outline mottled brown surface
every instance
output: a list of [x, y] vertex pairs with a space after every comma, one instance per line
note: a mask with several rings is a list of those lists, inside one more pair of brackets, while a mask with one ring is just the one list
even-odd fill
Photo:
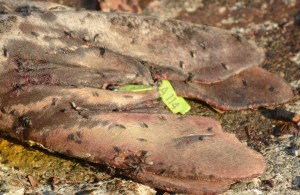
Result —
[[[13, 105], [14, 111], [8, 113], [2, 111], [0, 115], [1, 121], [1, 129], [10, 135], [24, 141], [30, 140], [52, 150], [69, 156], [81, 158], [92, 162], [104, 164], [120, 169], [124, 169], [124, 174], [154, 187], [172, 191], [189, 193], [218, 192], [226, 190], [232, 182], [251, 178], [261, 174], [265, 167], [263, 158], [255, 152], [247, 148], [237, 140], [235, 136], [231, 134], [223, 133], [220, 125], [212, 119], [201, 117], [185, 117], [168, 114], [102, 113], [96, 113], [87, 117], [83, 117], [75, 110], [60, 111], [59, 106], [42, 106], [43, 102], [47, 105], [52, 104], [42, 100], [30, 105]], [[148, 181], [151, 177], [155, 179], [152, 183]], [[31, 108], [27, 113], [24, 107]], [[214, 188], [206, 189], [210, 185]]]
[[[112, 85], [136, 84], [134, 83], [153, 85], [154, 81], [163, 79], [185, 81], [196, 83], [213, 83], [226, 79], [262, 62], [264, 55], [263, 50], [255, 45], [253, 41], [248, 41], [239, 35], [213, 27], [202, 25], [195, 25], [174, 20], [170, 20], [152, 17], [110, 13], [62, 11], [58, 12], [45, 12], [37, 8], [33, 11], [25, 6], [25, 8], [14, 8], [20, 13], [13, 15], [5, 14], [2, 29], [15, 36], [2, 35], [2, 42], [6, 55], [1, 59], [14, 68], [4, 70], [7, 78], [3, 79], [7, 86], [17, 85], [23, 87], [39, 84], [56, 85], [71, 87], [93, 87], [105, 89]], [[178, 93], [205, 101], [218, 109], [232, 110], [284, 103], [292, 97], [291, 89], [281, 81], [277, 82], [277, 86], [285, 86], [285, 92], [268, 84], [274, 91], [278, 91], [276, 96], [264, 96], [258, 95], [255, 99], [251, 99], [254, 91], [263, 91], [267, 89], [258, 82], [251, 86], [252, 91], [242, 87], [238, 88], [235, 81], [231, 80], [231, 84], [221, 83], [216, 85], [216, 89], [206, 90], [201, 89], [201, 85], [193, 84], [194, 94], [186, 92], [184, 87], [177, 87]], [[264, 79], [265, 83], [277, 81], [270, 75]], [[231, 89], [222, 85], [236, 86], [232, 93], [226, 92]], [[247, 78], [243, 79], [244, 74], [239, 74], [238, 78], [246, 82]], [[242, 101], [237, 103], [236, 99], [243, 96]], [[12, 2], [12, 9], [17, 6]], [[223, 100], [224, 94], [229, 97]], [[211, 84], [203, 87], [210, 88]]]
[[[3, 43], [12, 56], [23, 58], [38, 59], [49, 61], [54, 60], [62, 60], [60, 56], [66, 56], [69, 64], [93, 67], [94, 63], [89, 64], [79, 61], [83, 58], [87, 59], [100, 56], [101, 51], [98, 51], [98, 56], [92, 48], [98, 49], [103, 48], [113, 51], [120, 55], [128, 56], [140, 61], [145, 61], [153, 64], [156, 69], [155, 71], [162, 74], [170, 69], [178, 75], [182, 75], [184, 79], [188, 79], [198, 82], [210, 83], [223, 80], [246, 69], [261, 63], [264, 57], [263, 50], [255, 45], [252, 41], [247, 41], [243, 38], [224, 30], [203, 25], [195, 25], [173, 20], [169, 20], [148, 16], [140, 16], [124, 14], [92, 12], [77, 12], [63, 11], [55, 13], [48, 13], [34, 12], [29, 16], [11, 16], [17, 20], [9, 25], [17, 25], [18, 28], [13, 27], [12, 33], [18, 33], [18, 36], [13, 38], [13, 43], [8, 36]], [[33, 52], [26, 52], [24, 44], [28, 45]], [[17, 43], [21, 47], [14, 47]], [[58, 55], [54, 59], [52, 55]], [[91, 48], [86, 51], [87, 46]], [[43, 47], [47, 44], [48, 48]]]
[[237, 110], [267, 106], [276, 105], [279, 101], [283, 103], [291, 100], [294, 95], [289, 85], [279, 77], [259, 67], [254, 67], [243, 72], [224, 81], [211, 84], [207, 84], [189, 83], [174, 81], [172, 83], [178, 95], [190, 98], [201, 100], [221, 110]]
[[[270, 31], [259, 30], [257, 31], [250, 31], [249, 36], [255, 35], [256, 38], [260, 44], [267, 48], [267, 60], [262, 66], [285, 77], [286, 80], [293, 81], [299, 79], [299, 68], [288, 59], [298, 51], [299, 46], [299, 42], [297, 38], [299, 34], [296, 26], [291, 22], [297, 6], [289, 7], [276, 1], [272, 4], [267, 4], [267, 8], [262, 9], [272, 11], [265, 14], [253, 14], [253, 8], [256, 13], [261, 13], [262, 2], [258, 1], [258, 3], [251, 4], [247, 4], [246, 7], [238, 11], [228, 11], [227, 9], [228, 14], [233, 14], [236, 18], [240, 17], [248, 19], [241, 24], [241, 27], [251, 21], [260, 22], [267, 18], [272, 19], [281, 24], [279, 29], [274, 29]], [[263, 145], [267, 145], [270, 134], [272, 134], [271, 124], [277, 125], [280, 127], [281, 124], [277, 122], [269, 120], [263, 117], [258, 110], [250, 111], [231, 112], [223, 115], [217, 114], [200, 105], [197, 103], [193, 103], [194, 109], [197, 113], [208, 115], [218, 119], [227, 130], [236, 132], [239, 138], [248, 139], [249, 145], [259, 150]], [[225, 17], [217, 15], [220, 4], [228, 7], [233, 6], [234, 1], [219, 3], [205, 1], [204, 8], [200, 8], [195, 14], [195, 18], [199, 20], [204, 20], [200, 23], [207, 23], [227, 28], [238, 25], [240, 23], [236, 23], [225, 25], [219, 21]], [[212, 183], [204, 183], [204, 186], [215, 185]], [[188, 16], [186, 20], [190, 20]], [[264, 123], [260, 123], [263, 119]], [[252, 18], [259, 18], [258, 20]], [[206, 17], [202, 16], [203, 13]]]

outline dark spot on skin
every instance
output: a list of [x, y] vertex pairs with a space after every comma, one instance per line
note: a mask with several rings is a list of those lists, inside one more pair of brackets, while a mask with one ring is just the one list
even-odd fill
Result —
[[74, 37], [74, 32], [72, 31], [64, 31], [64, 33], [65, 35], [70, 37]]
[[182, 60], [181, 62], [180, 60], [179, 65], [181, 69], [185, 69], [185, 64]]
[[23, 127], [28, 128], [32, 126], [32, 122], [29, 118], [28, 116], [23, 116], [19, 118], [19, 125]]
[[87, 42], [91, 41], [90, 40], [90, 38], [88, 36], [84, 35], [80, 38], [84, 41]]
[[238, 42], [242, 42], [242, 37], [238, 34], [234, 33], [236, 34], [232, 34], [232, 35]]
[[177, 118], [180, 120], [182, 120], [186, 118], [186, 116], [181, 115]]
[[115, 126], [122, 129], [126, 129], [126, 127], [124, 125], [120, 124], [115, 124]]
[[221, 63], [222, 67], [227, 70], [230, 70], [230, 67], [224, 63]]
[[119, 147], [115, 146], [113, 146], [114, 151], [118, 153], [122, 152], [121, 151], [121, 149]]
[[204, 140], [209, 138], [214, 137], [214, 134], [201, 134], [199, 135], [193, 135], [183, 136], [172, 140], [176, 143], [177, 148], [178, 147], [184, 147], [191, 144], [201, 141], [205, 141]]
[[141, 61], [139, 62], [143, 65], [146, 65], [148, 63], [145, 61]]
[[192, 58], [195, 58], [195, 52], [194, 51], [190, 51], [190, 54]]
[[64, 112], [63, 113], [67, 111], [67, 109], [60, 109], [60, 112]]
[[236, 91], [236, 95], [240, 98], [245, 98], [245, 94], [241, 91]]
[[58, 51], [63, 54], [67, 54], [67, 51], [63, 48], [59, 48]]
[[137, 140], [143, 142], [147, 142], [147, 139], [142, 138], [138, 138]]
[[72, 156], [73, 152], [71, 150], [67, 149], [66, 151], [66, 155]]
[[109, 84], [108, 86], [107, 84], [106, 90], [113, 91], [117, 90], [119, 87], [119, 85], [115, 84]]
[[271, 86], [267, 89], [271, 92], [278, 92], [278, 90], [273, 86]]
[[167, 121], [167, 119], [163, 116], [157, 116], [160, 121]]
[[75, 102], [70, 102], [71, 107], [74, 109], [76, 109], [77, 105], [76, 106]]
[[131, 37], [131, 44], [133, 44], [137, 43], [137, 38], [135, 37]]
[[134, 28], [134, 24], [133, 26], [132, 22], [128, 22], [127, 25], [128, 28]]
[[105, 48], [104, 47], [100, 47], [99, 51], [100, 49], [100, 55], [103, 56], [104, 56], [105, 52]]
[[206, 48], [206, 44], [202, 42], [199, 44], [201, 46], [204, 51]]
[[121, 124], [111, 124], [108, 128], [108, 130], [110, 130], [114, 128], [125, 129], [127, 128], [123, 125]]
[[212, 131], [214, 129], [212, 127], [208, 127], [207, 130], [208, 131]]
[[54, 106], [58, 105], [57, 104], [58, 99], [57, 98], [53, 98], [52, 101], [51, 105]]
[[186, 80], [187, 82], [191, 81], [195, 78], [195, 74], [194, 74], [190, 72], [189, 74], [188, 72], [188, 78]]
[[38, 37], [40, 35], [36, 32], [32, 31], [31, 34], [34, 36]]
[[15, 83], [13, 85], [13, 89], [16, 90], [22, 90], [23, 92], [24, 88], [24, 85], [23, 84]]
[[5, 47], [3, 50], [3, 53], [4, 57], [8, 57], [9, 55], [8, 51]]
[[145, 123], [143, 122], [138, 124], [143, 128], [148, 128], [148, 125]]
[[35, 6], [23, 5], [25, 6], [20, 6], [15, 9], [16, 12], [18, 12], [22, 13], [23, 16], [28, 16], [30, 15], [32, 11], [39, 11], [41, 10], [37, 7]]
[[162, 169], [159, 171], [159, 175], [161, 175], [165, 173], [166, 171], [166, 169]]
[[17, 114], [17, 111], [15, 109], [11, 111], [10, 114], [14, 116], [18, 115]]
[[94, 42], [97, 42], [99, 37], [99, 36], [98, 32], [97, 35], [96, 33], [93, 39]]
[[244, 86], [248, 86], [248, 81], [246, 80], [242, 80], [243, 87]]
[[76, 130], [76, 135], [79, 137], [81, 137], [81, 132], [77, 131]]
[[69, 141], [73, 141], [78, 144], [81, 144], [82, 143], [81, 138], [82, 137], [80, 132], [79, 131], [75, 132], [75, 133], [76, 134], [72, 133], [67, 136], [67, 140]]
[[47, 22], [52, 22], [56, 20], [57, 18], [57, 17], [54, 12], [45, 12], [39, 16], [41, 16], [41, 20], [42, 19]]
[[123, 97], [127, 99], [130, 99], [134, 97], [130, 95], [129, 95], [124, 95]]
[[72, 133], [73, 134], [69, 134], [67, 137], [67, 140], [72, 141], [76, 140], [75, 139], [75, 135]]
[[95, 91], [91, 93], [93, 94], [92, 95], [95, 97], [99, 97], [99, 94]]
[[83, 117], [81, 118], [88, 119], [89, 119], [89, 115], [87, 114], [81, 114], [79, 115]]
[[75, 143], [80, 144], [83, 142], [80, 140], [76, 140]]
[[107, 126], [110, 122], [106, 120], [102, 121], [100, 121], [100, 123], [102, 127]]
[[141, 152], [141, 155], [140, 155], [142, 159], [146, 158], [148, 155], [149, 157], [148, 152], [149, 151], [143, 150], [139, 151]]
[[202, 25], [202, 30], [206, 32], [208, 32], [208, 25]]

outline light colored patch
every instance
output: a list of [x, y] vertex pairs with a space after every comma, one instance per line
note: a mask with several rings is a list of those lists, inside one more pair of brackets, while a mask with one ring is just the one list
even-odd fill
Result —
[[299, 52], [294, 56], [289, 59], [295, 63], [295, 64], [300, 65], [300, 52]]

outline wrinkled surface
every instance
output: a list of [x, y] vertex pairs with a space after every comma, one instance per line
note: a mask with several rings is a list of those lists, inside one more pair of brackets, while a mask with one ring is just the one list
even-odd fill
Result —
[[[0, 68], [1, 82], [1, 129], [22, 140], [31, 140], [62, 153], [126, 170], [124, 174], [153, 186], [172, 191], [198, 193], [212, 193], [226, 190], [232, 182], [257, 176], [263, 172], [264, 163], [260, 155], [246, 148], [232, 135], [223, 133], [220, 128], [210, 128], [215, 122], [208, 118], [196, 117], [179, 118], [171, 115], [157, 114], [115, 113], [119, 111], [137, 109], [141, 107], [153, 107], [158, 95], [156, 91], [143, 94], [121, 93], [101, 90], [112, 84], [140, 83], [153, 84], [155, 79], [166, 79], [192, 82], [193, 89], [186, 96], [201, 99], [206, 95], [215, 101], [212, 105], [226, 109], [255, 107], [283, 102], [292, 96], [290, 88], [277, 78], [270, 79], [270, 75], [257, 68], [238, 74], [242, 71], [260, 63], [263, 58], [263, 52], [252, 43], [246, 42], [243, 38], [215, 28], [149, 17], [139, 17], [132, 15], [104, 14], [93, 12], [33, 12], [26, 16], [26, 11], [19, 14], [3, 15], [1, 24], [3, 49], [2, 64]], [[283, 98], [279, 95], [275, 100], [263, 97], [264, 102], [249, 95], [255, 93], [257, 88], [277, 93], [279, 84], [286, 88], [287, 92]], [[252, 84], [251, 75], [254, 72], [262, 76], [267, 85]], [[204, 86], [204, 92], [198, 96], [193, 92], [201, 89], [199, 82], [212, 83], [236, 75], [223, 82]], [[244, 102], [237, 102], [235, 106], [227, 103], [243, 96], [247, 97]], [[227, 86], [224, 101], [222, 87]], [[184, 86], [177, 91], [186, 94]], [[94, 25], [95, 29], [87, 26], [100, 23], [104, 25]], [[249, 85], [251, 90], [243, 90]], [[278, 85], [269, 87], [269, 83]], [[72, 24], [71, 19], [78, 19]]]
[[[120, 113], [96, 113], [85, 118], [69, 105], [70, 109], [63, 112], [60, 109], [60, 101], [55, 107], [49, 102], [45, 102], [46, 106], [40, 106], [44, 100], [31, 102], [31, 105], [12, 105], [14, 112], [6, 113], [10, 108], [2, 110], [0, 114], [1, 130], [23, 141], [30, 140], [42, 145], [50, 149], [67, 155], [81, 158], [93, 162], [100, 163], [125, 170], [124, 174], [152, 186], [172, 191], [190, 193], [202, 193], [207, 191], [216, 192], [226, 190], [232, 182], [261, 175], [265, 167], [263, 158], [255, 152], [247, 148], [232, 134], [223, 133], [220, 125], [212, 119], [192, 116], [185, 117], [166, 114]], [[32, 109], [24, 112], [24, 107]], [[151, 177], [155, 179], [154, 183], [150, 182]], [[205, 189], [211, 185], [212, 189]], [[213, 158], [214, 163], [210, 163]]]
[[204, 84], [173, 81], [172, 84], [179, 95], [187, 97], [201, 100], [221, 110], [230, 110], [234, 108], [235, 110], [250, 108], [257, 108], [257, 107], [274, 105], [278, 104], [278, 101], [285, 102], [289, 101], [294, 96], [290, 86], [281, 78], [259, 67], [254, 67], [243, 72], [224, 81], [212, 84]]
[[[17, 7], [13, 0], [11, 6], [19, 10], [19, 14], [6, 14], [1, 16], [3, 22], [0, 27], [3, 31], [2, 38], [0, 43], [4, 49], [1, 61], [6, 64], [6, 68], [0, 67], [0, 72], [5, 75], [5, 82], [7, 86], [17, 85], [24, 87], [39, 84], [56, 85], [70, 87], [108, 88], [113, 85], [135, 84], [144, 84], [153, 85], [155, 80], [166, 79], [176, 81], [188, 81], [194, 87], [187, 93], [185, 87], [176, 87], [178, 94], [206, 101], [218, 109], [229, 110], [252, 108], [282, 103], [288, 101], [293, 95], [290, 87], [279, 78], [267, 73], [262, 75], [264, 82], [285, 87], [285, 96], [281, 95], [281, 88], [277, 90], [279, 95], [275, 96], [269, 93], [263, 96], [257, 96], [253, 99], [253, 93], [258, 91], [262, 92], [267, 89], [258, 82], [251, 84], [251, 90], [236, 84], [236, 80], [243, 80], [245, 84], [249, 78], [241, 78], [256, 73], [250, 71], [248, 75], [238, 73], [252, 66], [258, 65], [263, 59], [263, 51], [252, 42], [248, 42], [243, 38], [221, 29], [198, 25], [190, 24], [174, 20], [160, 19], [156, 17], [109, 13], [64, 11], [48, 12], [33, 6]], [[226, 98], [221, 98], [224, 89], [226, 93]], [[196, 84], [202, 82], [207, 84]]]
[[[2, 35], [3, 39], [1, 45], [6, 48], [11, 55], [15, 57], [24, 58], [24, 54], [28, 58], [45, 60], [49, 61], [58, 59], [63, 56], [68, 58], [68, 62], [74, 65], [88, 66], [90, 68], [96, 67], [93, 61], [101, 61], [101, 56], [105, 58], [105, 49], [116, 52], [120, 55], [132, 57], [140, 61], [146, 61], [155, 64], [156, 72], [161, 73], [168, 72], [169, 69], [186, 79], [193, 76], [192, 81], [208, 83], [220, 81], [246, 69], [261, 63], [264, 57], [263, 50], [259, 48], [251, 41], [247, 41], [243, 38], [237, 35], [233, 35], [229, 32], [221, 29], [200, 25], [186, 23], [174, 20], [170, 20], [147, 16], [139, 16], [135, 15], [111, 13], [62, 11], [58, 12], [33, 12], [27, 16], [6, 14], [1, 17], [5, 22], [1, 25], [11, 34], [8, 36]], [[15, 47], [16, 44], [20, 45], [22, 43], [28, 45], [34, 52], [24, 52], [22, 47]], [[92, 58], [90, 63], [83, 63], [86, 58]], [[79, 59], [83, 59], [83, 62], [75, 62]], [[123, 71], [126, 68], [122, 66]], [[94, 46], [95, 50], [91, 50]]]

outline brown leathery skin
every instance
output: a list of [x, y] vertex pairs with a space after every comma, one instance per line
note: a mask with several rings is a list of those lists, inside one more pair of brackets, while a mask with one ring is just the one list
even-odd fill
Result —
[[291, 86], [278, 76], [258, 67], [253, 67], [224, 81], [210, 84], [204, 84], [188, 82], [172, 81], [172, 84], [178, 95], [184, 96], [184, 97], [197, 99], [203, 101], [212, 106], [220, 110], [240, 110], [249, 108], [253, 109], [258, 107], [275, 105], [286, 102], [292, 99], [294, 95]]
[[[192, 193], [206, 191], [201, 183], [206, 184], [210, 182], [217, 192], [229, 187], [229, 183], [258, 176], [264, 171], [265, 165], [262, 156], [243, 145], [234, 135], [222, 132], [221, 125], [212, 119], [204, 117], [189, 116], [185, 117], [167, 114], [123, 113], [114, 112], [110, 113], [94, 113], [87, 118], [83, 117], [75, 110], [69, 110], [65, 112], [49, 107], [45, 107], [40, 110], [33, 110], [22, 117], [14, 113], [1, 113], [0, 119], [10, 116], [13, 122], [13, 127], [2, 127], [2, 131], [6, 131], [7, 133], [24, 141], [29, 140], [41, 144], [45, 147], [57, 152], [87, 160], [93, 162], [106, 164], [110, 166], [125, 170], [129, 176], [152, 186], [172, 191]], [[147, 178], [156, 178], [160, 185], [148, 183]], [[199, 186], [194, 184], [199, 180]], [[173, 183], [171, 178], [176, 178]], [[211, 159], [214, 159], [212, 164]]]
[[[0, 67], [0, 130], [24, 141], [33, 141], [54, 151], [93, 162], [105, 164], [122, 170], [125, 175], [154, 187], [181, 193], [210, 194], [222, 192], [228, 189], [231, 183], [252, 178], [263, 174], [265, 163], [261, 155], [241, 144], [234, 135], [223, 132], [220, 125], [212, 119], [198, 116], [180, 116], [164, 113], [167, 111], [157, 109], [156, 102], [159, 93], [155, 90], [143, 93], [119, 92], [104, 90], [110, 85], [141, 84], [154, 85], [154, 79], [166, 79], [173, 80], [178, 93], [187, 97], [203, 99], [214, 106], [226, 109], [239, 109], [285, 102], [291, 95], [291, 89], [278, 78], [258, 68], [251, 68], [263, 62], [264, 57], [263, 50], [250, 41], [228, 31], [217, 28], [146, 16], [110, 13], [62, 11], [55, 12], [39, 9], [0, 15], [0, 44], [3, 51]], [[268, 91], [267, 95], [258, 100], [252, 97], [258, 91]], [[175, 80], [180, 81], [183, 85], [177, 86]], [[261, 76], [255, 81], [255, 73]], [[140, 107], [144, 113], [136, 113]], [[241, 102], [235, 101], [239, 98], [244, 98]], [[151, 106], [157, 110], [152, 111]]]
[[[246, 40], [225, 30], [203, 25], [192, 24], [174, 20], [158, 18], [149, 16], [140, 16], [127, 14], [92, 12], [58, 11], [54, 13], [45, 11], [46, 12], [33, 12], [27, 16], [6, 14], [2, 19], [13, 16], [17, 19], [11, 31], [11, 35], [4, 38], [1, 43], [2, 47], [7, 47], [8, 51], [12, 54], [17, 47], [10, 47], [12, 41], [22, 41], [29, 42], [37, 47], [44, 47], [43, 51], [26, 53], [29, 58], [35, 58], [48, 56], [50, 59], [52, 54], [57, 54], [66, 52], [68, 54], [86, 47], [108, 48], [110, 50], [119, 54], [143, 61], [180, 71], [188, 78], [190, 74], [194, 74], [193, 81], [197, 82], [206, 83], [218, 82], [238, 73], [253, 66], [260, 64], [264, 58], [264, 52], [251, 41]], [[79, 46], [68, 39], [87, 42]], [[47, 46], [50, 52], [46, 52]], [[79, 56], [73, 60], [76, 61]], [[40, 54], [44, 52], [44, 56]], [[73, 59], [69, 59], [71, 63]]]
[[[173, 81], [185, 81], [189, 83], [188, 88], [192, 90], [187, 92], [185, 86], [176, 88], [178, 94], [206, 101], [218, 109], [229, 110], [244, 109], [283, 103], [292, 98], [292, 90], [287, 84], [282, 97], [276, 90], [278, 95], [258, 96], [254, 101], [249, 89], [262, 94], [266, 89], [257, 83], [247, 88], [239, 85], [234, 93], [218, 94], [226, 89], [230, 89], [231, 85], [229, 82], [244, 75], [243, 71], [236, 78], [234, 75], [252, 66], [257, 65], [263, 60], [263, 51], [251, 42], [247, 42], [244, 38], [231, 34], [227, 31], [211, 27], [190, 24], [178, 21], [142, 16], [88, 12], [59, 11], [54, 13], [45, 11], [43, 12], [33, 12], [25, 16], [21, 14], [6, 14], [1, 17], [4, 22], [2, 27], [10, 31], [10, 33], [4, 33], [0, 42], [7, 54], [1, 60], [5, 67], [6, 83], [11, 86], [14, 81], [16, 85], [41, 84], [77, 87], [106, 88], [111, 85], [139, 84], [154, 85], [154, 80], [167, 79]], [[199, 44], [197, 50], [205, 53], [189, 52], [189, 62], [180, 60], [179, 65], [171, 61], [181, 59], [180, 56], [173, 56], [179, 48], [182, 55], [190, 50], [195, 44]], [[274, 82], [280, 83], [281, 79], [270, 74], [263, 74], [268, 75], [263, 82]], [[126, 36], [134, 37], [138, 34], [142, 35], [138, 42], [128, 43]], [[152, 53], [163, 49], [168, 50], [168, 55], [162, 56]], [[211, 49], [207, 46], [199, 43], [199, 36], [213, 46]], [[144, 48], [148, 42], [157, 43], [150, 53], [149, 48]], [[210, 77], [206, 81], [202, 80], [206, 85], [200, 83], [199, 77]], [[126, 24], [133, 24], [138, 25], [130, 30]], [[172, 38], [174, 32], [180, 33], [176, 39]], [[71, 18], [77, 18], [74, 23], [67, 21]], [[226, 79], [211, 85], [207, 83]], [[160, 38], [163, 36], [171, 38], [169, 40]], [[120, 32], [125, 40], [120, 40]], [[214, 86], [219, 86], [218, 90], [214, 90]], [[231, 67], [230, 63], [239, 64]], [[169, 37], [163, 33], [170, 33]], [[80, 25], [75, 24], [80, 20]], [[175, 28], [170, 32], [171, 27]], [[89, 28], [85, 27], [89, 23]]]

